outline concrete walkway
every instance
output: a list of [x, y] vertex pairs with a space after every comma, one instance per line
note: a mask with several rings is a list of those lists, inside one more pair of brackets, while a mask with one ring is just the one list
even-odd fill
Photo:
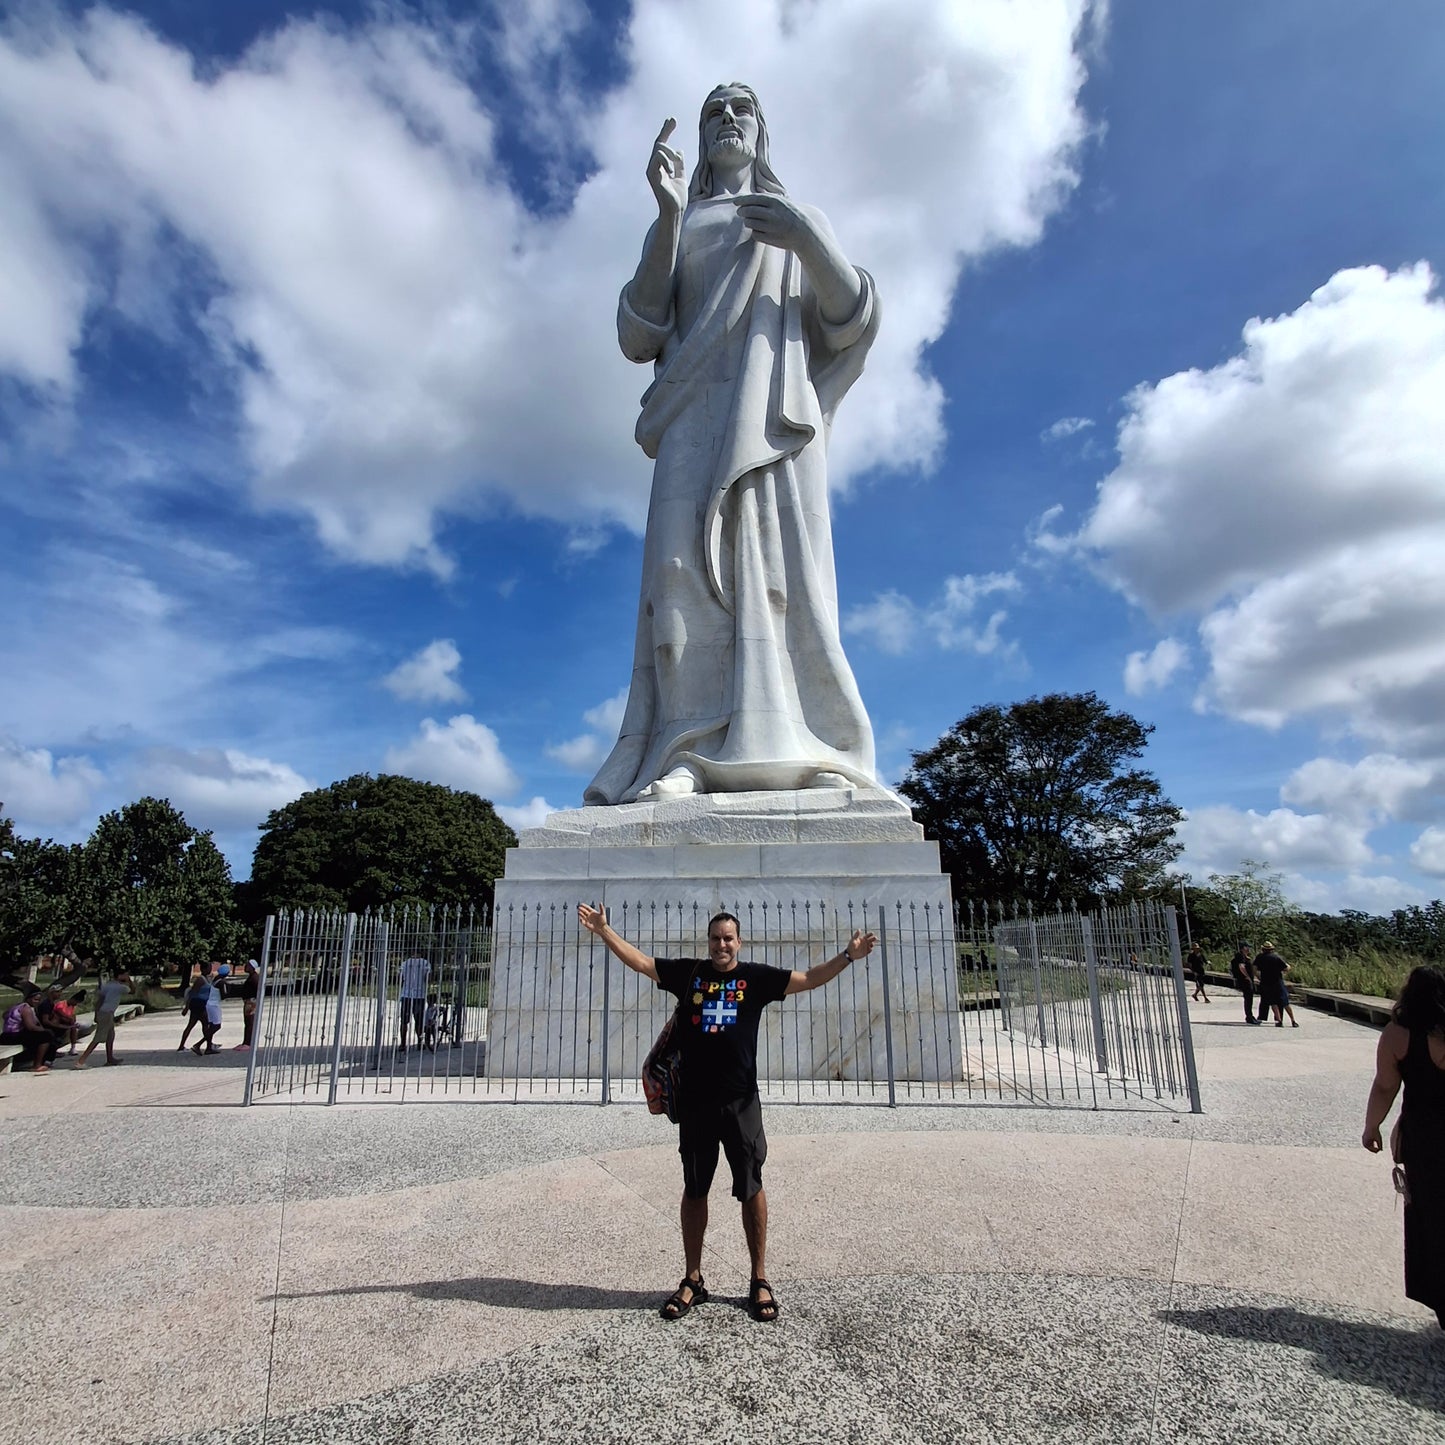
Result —
[[[1433, 1442], [1445, 1439], [1445, 1333], [1401, 1292], [1401, 1226], [1386, 1163], [1357, 1144], [1377, 1033], [1301, 1009], [1301, 1029], [1245, 1028], [1237, 997], [1192, 1006], [1206, 1114], [999, 1107], [772, 1106], [769, 1111], [770, 1274], [784, 1307], [777, 1325], [754, 1325], [741, 1307], [749, 1271], [734, 1204], [717, 1184], [705, 1274], [715, 1298], [678, 1324], [661, 1321], [656, 1307], [681, 1274], [674, 1129], [635, 1106], [444, 1104], [239, 1107], [245, 1054], [199, 1059], [175, 1052], [175, 1016], [132, 1021], [116, 1035], [125, 1066], [0, 1077], [6, 1367], [0, 1374], [0, 1440], [252, 1442], [733, 1441], [1190, 1441]], [[222, 1040], [240, 1036], [231, 1004]]]

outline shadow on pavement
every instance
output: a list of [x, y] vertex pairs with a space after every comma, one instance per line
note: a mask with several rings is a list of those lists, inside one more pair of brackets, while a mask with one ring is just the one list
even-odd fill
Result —
[[1228, 1306], [1211, 1308], [1162, 1310], [1158, 1316], [1166, 1322], [1195, 1332], [1252, 1342], [1283, 1345], [1313, 1352], [1318, 1371], [1340, 1381], [1385, 1391], [1414, 1406], [1445, 1413], [1445, 1332], [1432, 1324], [1428, 1328], [1388, 1325], [1334, 1319], [1287, 1307]]
[[608, 1289], [579, 1284], [553, 1284], [503, 1277], [481, 1277], [412, 1282], [405, 1284], [356, 1285], [337, 1289], [262, 1296], [262, 1302], [408, 1293], [419, 1299], [469, 1301], [504, 1308], [536, 1310], [583, 1310], [658, 1309], [667, 1291], [663, 1290], [647, 1291]]

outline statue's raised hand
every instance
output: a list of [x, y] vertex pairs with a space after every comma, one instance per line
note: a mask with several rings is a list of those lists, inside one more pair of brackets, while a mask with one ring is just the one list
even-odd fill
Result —
[[819, 240], [817, 228], [804, 211], [787, 197], [768, 194], [751, 194], [738, 200], [737, 213], [756, 238], [766, 244], [795, 252], [805, 250]]
[[658, 202], [660, 216], [678, 215], [685, 208], [688, 190], [682, 153], [667, 143], [676, 127], [676, 119], [669, 117], [664, 123], [655, 141], [647, 169], [647, 177]]

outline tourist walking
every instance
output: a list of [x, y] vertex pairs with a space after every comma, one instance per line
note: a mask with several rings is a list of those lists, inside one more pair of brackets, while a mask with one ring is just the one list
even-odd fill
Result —
[[200, 965], [194, 965], [183, 1001], [188, 1016], [178, 1046], [178, 1051], [183, 1051], [188, 1045], [188, 1040], [193, 1028], [199, 1027], [204, 1035], [207, 1021], [206, 1012], [206, 1000], [209, 994], [210, 985]]
[[761, 1174], [767, 1151], [757, 1084], [758, 1029], [764, 1007], [789, 995], [811, 990], [834, 979], [851, 963], [869, 955], [877, 938], [855, 930], [847, 946], [832, 958], [805, 971], [788, 970], [741, 960], [740, 924], [734, 915], [720, 912], [708, 922], [708, 959], [653, 959], [611, 929], [604, 910], [579, 903], [578, 918], [625, 965], [678, 998], [672, 1033], [681, 1053], [678, 1089], [679, 1148], [684, 1182], [680, 1212], [686, 1274], [662, 1307], [663, 1318], [678, 1319], [709, 1298], [700, 1268], [708, 1214], [708, 1197], [721, 1150], [729, 1165], [751, 1264], [749, 1311], [757, 1321], [775, 1321], [780, 1305], [765, 1275], [767, 1207]]
[[1209, 964], [1200, 944], [1196, 942], [1191, 945], [1186, 961], [1186, 967], [1194, 982], [1193, 1000], [1197, 1001], [1202, 999], [1207, 1005], [1210, 1001], [1206, 989], [1206, 974]]
[[206, 1001], [206, 1022], [204, 1034], [204, 1053], [213, 1054], [221, 1051], [215, 1043], [215, 1039], [223, 1024], [222, 1004], [224, 997], [223, 975], [213, 962], [209, 967], [208, 977], [212, 987]]
[[1246, 1024], [1257, 1025], [1259, 1021], [1254, 1014], [1255, 983], [1256, 977], [1249, 947], [1241, 942], [1230, 963], [1230, 973], [1243, 998], [1244, 1016]]
[[103, 1044], [105, 1048], [107, 1066], [114, 1066], [124, 1062], [114, 1054], [115, 1012], [131, 986], [131, 978], [123, 968], [115, 968], [101, 984], [97, 992], [95, 1011], [95, 1031], [87, 1047], [74, 1064], [75, 1069], [83, 1068], [97, 1046]]
[[1404, 1099], [1391, 1142], [1392, 1156], [1403, 1171], [1405, 1296], [1434, 1310], [1441, 1328], [1445, 1330], [1445, 969], [1421, 965], [1410, 972], [1377, 1046], [1376, 1071], [1368, 1099], [1362, 1143], [1371, 1153], [1382, 1151], [1381, 1128], [1403, 1083]]
[[[1290, 966], [1275, 950], [1272, 942], [1266, 941], [1254, 961], [1259, 983], [1259, 1022], [1264, 1023], [1268, 1010], [1273, 1010], [1277, 1027], [1283, 1027], [1284, 1012], [1288, 1006], [1288, 1001], [1284, 978]], [[1291, 1020], [1298, 1026], [1291, 1009]]]

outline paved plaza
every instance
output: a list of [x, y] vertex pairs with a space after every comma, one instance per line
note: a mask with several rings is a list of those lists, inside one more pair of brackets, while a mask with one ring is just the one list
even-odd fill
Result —
[[[144, 1017], [118, 1031], [123, 1067], [0, 1076], [6, 1366], [0, 1377], [0, 1437], [7, 1441], [429, 1442], [705, 1440], [713, 1442], [1193, 1441], [1432, 1442], [1445, 1438], [1445, 1333], [1401, 1292], [1401, 1221], [1385, 1162], [1357, 1144], [1377, 1034], [1367, 1027], [1300, 1009], [1301, 1029], [1245, 1028], [1237, 999], [1221, 990], [1212, 1005], [1191, 1004], [1206, 1113], [1000, 1106], [771, 1106], [769, 1272], [784, 1307], [777, 1325], [753, 1324], [742, 1307], [749, 1272], [735, 1205], [717, 1184], [704, 1271], [714, 1299], [675, 1324], [656, 1313], [681, 1272], [674, 1129], [636, 1105], [432, 1103], [240, 1107], [245, 1054], [203, 1060], [175, 1052], [177, 1016]], [[222, 1042], [239, 1038], [239, 1005], [229, 1004]]]

